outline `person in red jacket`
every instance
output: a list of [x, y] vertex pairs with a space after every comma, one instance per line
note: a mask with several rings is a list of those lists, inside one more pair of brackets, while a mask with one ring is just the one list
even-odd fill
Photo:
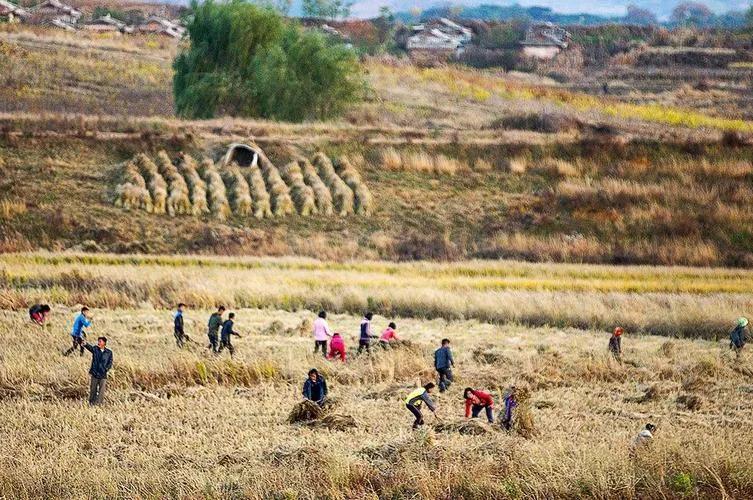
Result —
[[346, 351], [343, 338], [339, 333], [334, 333], [330, 341], [330, 349], [326, 359], [332, 359], [339, 355], [342, 362], [345, 362], [346, 358]]
[[493, 423], [494, 419], [493, 414], [493, 398], [489, 393], [471, 388], [466, 388], [464, 391], [465, 405], [465, 418], [477, 418], [482, 409], [484, 409], [489, 423]]

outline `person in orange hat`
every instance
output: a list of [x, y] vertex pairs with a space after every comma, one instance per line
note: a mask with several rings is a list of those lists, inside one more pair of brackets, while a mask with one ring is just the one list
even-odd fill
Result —
[[621, 362], [621, 357], [622, 353], [621, 346], [621, 337], [623, 333], [623, 328], [619, 326], [615, 328], [614, 332], [609, 341], [609, 350], [615, 358], [617, 360]]

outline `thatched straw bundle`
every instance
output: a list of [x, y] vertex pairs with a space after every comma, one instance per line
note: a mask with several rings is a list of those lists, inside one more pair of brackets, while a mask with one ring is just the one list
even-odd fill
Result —
[[357, 423], [352, 415], [333, 414], [327, 414], [319, 419], [305, 422], [305, 425], [316, 428], [324, 428], [332, 430], [344, 431], [348, 429], [357, 427]]
[[317, 210], [320, 215], [328, 216], [333, 214], [334, 210], [332, 196], [328, 187], [322, 181], [313, 165], [308, 160], [300, 159], [299, 164], [303, 171], [305, 183], [311, 187], [314, 193]]
[[157, 165], [161, 175], [167, 180], [169, 194], [166, 205], [167, 212], [171, 215], [188, 215], [192, 213], [192, 208], [188, 186], [185, 180], [178, 170], [174, 165], [165, 151], [160, 151], [157, 156]]
[[166, 212], [167, 192], [167, 185], [164, 179], [160, 174], [157, 167], [151, 159], [146, 155], [142, 153], [135, 157], [135, 161], [138, 166], [140, 171], [146, 180], [152, 196], [153, 208], [153, 213], [162, 214]]
[[337, 163], [337, 172], [340, 177], [351, 189], [355, 196], [355, 213], [362, 215], [368, 215], [372, 210], [373, 206], [372, 195], [363, 181], [359, 173], [352, 165], [348, 157], [342, 156]]
[[338, 176], [330, 159], [322, 153], [318, 152], [313, 159], [313, 163], [316, 167], [320, 177], [329, 188], [333, 198], [336, 211], [341, 216], [349, 215], [354, 213], [354, 194], [351, 188]]
[[217, 219], [224, 220], [231, 215], [231, 211], [230, 206], [226, 194], [226, 187], [219, 173], [210, 159], [206, 158], [202, 162], [201, 167], [202, 173], [207, 185], [209, 204], [212, 213]]
[[263, 175], [269, 189], [271, 196], [273, 212], [275, 216], [283, 216], [295, 213], [295, 207], [292, 199], [290, 195], [290, 190], [281, 177], [278, 170], [266, 157], [262, 155], [260, 164]]
[[116, 186], [115, 195], [116, 193], [115, 206], [128, 210], [133, 209], [141, 209], [151, 213], [153, 210], [153, 206], [151, 196], [146, 186], [146, 182], [140, 173], [137, 166], [132, 159], [124, 165], [121, 176], [121, 183]]
[[192, 209], [193, 215], [200, 215], [210, 213], [209, 207], [207, 201], [206, 184], [198, 173], [195, 160], [190, 155], [184, 155], [179, 168], [187, 183], [190, 190]]
[[288, 423], [292, 424], [297, 423], [310, 421], [318, 419], [322, 417], [325, 411], [314, 402], [309, 400], [303, 400], [294, 406], [288, 417]]
[[465, 420], [461, 421], [440, 422], [433, 425], [433, 429], [437, 432], [450, 433], [457, 433], [465, 435], [482, 435], [490, 432], [490, 428], [477, 420]]
[[272, 216], [270, 197], [266, 189], [266, 185], [259, 167], [254, 166], [245, 168], [247, 181], [250, 186], [253, 200], [253, 209], [254, 217], [259, 219]]
[[222, 174], [226, 185], [229, 186], [231, 203], [234, 209], [236, 214], [243, 216], [251, 215], [253, 211], [253, 204], [249, 186], [237, 164], [234, 163], [224, 169]]
[[317, 210], [314, 192], [311, 187], [306, 185], [304, 179], [303, 174], [297, 162], [293, 161], [282, 168], [281, 173], [285, 181], [290, 187], [292, 197], [298, 212], [302, 216], [309, 216], [317, 213]]

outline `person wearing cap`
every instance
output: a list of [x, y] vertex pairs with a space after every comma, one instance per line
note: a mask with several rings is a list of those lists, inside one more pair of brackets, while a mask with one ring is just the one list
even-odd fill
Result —
[[608, 347], [610, 351], [617, 361], [621, 361], [622, 350], [621, 349], [621, 339], [623, 332], [623, 328], [618, 326], [615, 329], [612, 336], [610, 338]]
[[657, 427], [651, 423], [647, 423], [645, 426], [634, 439], [631, 445], [631, 454], [633, 454], [642, 448], [647, 447], [652, 440]]
[[739, 357], [744, 346], [745, 346], [747, 339], [747, 328], [749, 323], [748, 319], [744, 317], [740, 317], [737, 321], [737, 325], [730, 334], [730, 349], [734, 350], [737, 357]]

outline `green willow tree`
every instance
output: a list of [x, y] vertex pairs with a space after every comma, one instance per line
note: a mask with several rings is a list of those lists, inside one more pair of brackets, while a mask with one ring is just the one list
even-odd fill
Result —
[[331, 42], [319, 33], [302, 29], [299, 25], [283, 19], [277, 11], [237, 0], [221, 3], [210, 0], [193, 4], [194, 18], [188, 28], [190, 45], [177, 56], [173, 65], [175, 71], [173, 84], [177, 114], [191, 118], [207, 118], [222, 116], [262, 117], [290, 121], [331, 118], [340, 114], [362, 95], [364, 84], [359, 64], [354, 53], [343, 45]]

